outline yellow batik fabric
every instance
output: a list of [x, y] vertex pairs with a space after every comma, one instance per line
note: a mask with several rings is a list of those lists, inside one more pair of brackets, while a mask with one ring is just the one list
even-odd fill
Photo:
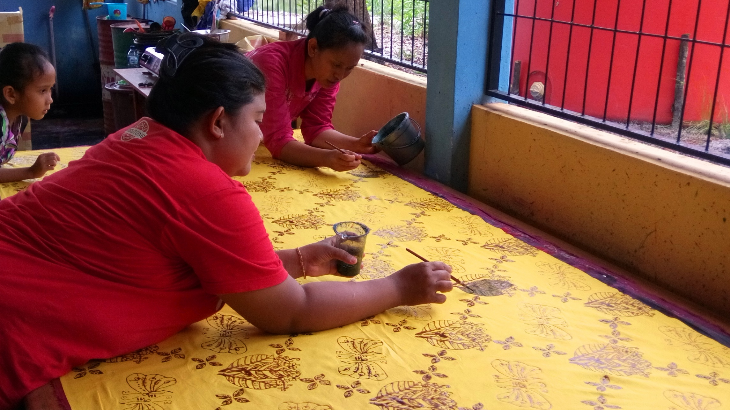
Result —
[[[46, 175], [50, 175], [67, 167], [69, 162], [81, 158], [88, 147], [75, 147], [68, 148], [49, 150], [17, 151], [11, 160], [2, 166], [5, 168], [20, 168], [29, 167], [33, 165], [39, 155], [48, 152], [54, 152], [59, 155], [60, 160], [55, 169], [46, 173]], [[0, 199], [13, 195], [26, 189], [30, 184], [39, 179], [30, 179], [11, 183], [0, 183]]]
[[241, 409], [312, 410], [381, 408], [390, 410], [421, 409], [475, 410], [480, 409], [632, 409], [701, 410], [730, 409], [730, 350], [714, 340], [632, 298], [448, 202], [368, 163], [350, 172], [300, 168], [273, 160], [262, 147], [249, 176], [241, 178], [260, 210], [275, 248], [292, 248], [333, 235], [332, 224], [353, 219], [370, 226], [362, 272], [353, 279], [329, 277], [305, 279], [361, 281], [384, 277], [417, 259], [404, 249], [409, 248], [429, 259], [445, 261], [453, 267], [453, 275], [475, 289], [475, 293], [457, 285], [444, 304], [395, 308], [352, 324], [323, 332], [282, 336], [263, 334], [227, 307], [206, 320], [194, 324], [168, 340], [120, 357], [92, 361], [61, 378], [71, 409], [171, 410], [180, 409]]

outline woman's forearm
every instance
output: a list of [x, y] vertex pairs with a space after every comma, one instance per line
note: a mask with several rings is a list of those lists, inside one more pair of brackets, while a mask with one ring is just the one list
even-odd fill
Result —
[[290, 278], [283, 283], [274, 287], [257, 291], [237, 294], [221, 295], [222, 299], [252, 324], [267, 332], [278, 334], [309, 332], [329, 329], [348, 324], [379, 313], [403, 303], [395, 279], [389, 277], [374, 280], [358, 282], [322, 281], [300, 285]]
[[357, 142], [357, 138], [342, 133], [333, 129], [329, 129], [322, 132], [313, 140], [311, 145], [317, 147], [327, 149], [333, 149], [330, 145], [325, 142], [329, 142], [341, 149], [345, 149], [356, 152], [356, 148], [354, 144]]
[[279, 155], [279, 159], [285, 162], [295, 165], [307, 167], [312, 167], [323, 166], [327, 161], [326, 157], [327, 151], [320, 148], [307, 145], [298, 141], [291, 141], [284, 146]]

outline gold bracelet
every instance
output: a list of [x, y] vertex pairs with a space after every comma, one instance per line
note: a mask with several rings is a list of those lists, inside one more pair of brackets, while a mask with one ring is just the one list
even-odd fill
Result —
[[299, 246], [298, 248], [297, 246], [296, 251], [298, 255], [301, 268], [303, 275], [303, 279], [306, 279], [306, 273], [302, 255]]

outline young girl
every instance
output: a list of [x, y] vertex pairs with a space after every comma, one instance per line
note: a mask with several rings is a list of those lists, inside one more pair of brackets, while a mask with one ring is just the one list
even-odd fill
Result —
[[13, 157], [29, 117], [35, 120], [40, 120], [46, 115], [52, 101], [51, 89], [55, 82], [56, 73], [54, 68], [43, 51], [35, 45], [23, 43], [12, 43], [0, 50], [0, 183], [17, 181], [41, 177], [48, 171], [54, 168], [59, 158], [55, 153], [45, 153], [40, 155], [32, 166], [23, 168], [7, 168], [1, 167]]
[[[273, 156], [289, 163], [302, 166], [326, 166], [339, 171], [354, 169], [360, 164], [361, 154], [377, 152], [371, 142], [377, 131], [371, 131], [358, 138], [341, 133], [334, 129], [331, 120], [340, 81], [347, 77], [358, 63], [369, 40], [366, 27], [354, 16], [349, 13], [344, 4], [331, 10], [320, 6], [306, 17], [306, 26], [309, 31], [307, 38], [294, 41], [272, 43], [252, 51], [248, 55], [263, 72], [267, 81], [266, 100], [267, 108], [261, 128], [264, 134], [264, 143]], [[301, 128], [305, 143], [294, 140], [291, 122], [299, 116], [302, 120]], [[351, 152], [344, 154], [334, 149], [328, 142]]]
[[145, 117], [87, 150], [83, 157], [64, 170], [31, 185], [27, 190], [0, 201], [0, 341], [0, 410], [12, 409], [30, 392], [93, 358], [109, 358], [160, 342], [189, 325], [215, 313], [225, 302], [260, 330], [282, 334], [309, 332], [345, 325], [396, 306], [444, 302], [451, 288], [450, 267], [439, 261], [409, 265], [387, 277], [361, 282], [319, 281], [300, 284], [294, 278], [336, 274], [336, 260], [356, 264], [356, 258], [333, 245], [332, 238], [293, 249], [275, 251], [260, 215], [243, 185], [230, 177], [248, 174], [262, 135], [259, 125], [266, 109], [264, 75], [232, 44], [225, 44], [191, 33], [168, 37], [160, 75], [147, 100], [150, 118]]

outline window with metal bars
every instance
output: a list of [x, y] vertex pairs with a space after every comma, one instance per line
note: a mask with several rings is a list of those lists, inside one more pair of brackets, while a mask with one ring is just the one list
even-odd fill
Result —
[[496, 0], [492, 10], [492, 37], [489, 59], [487, 95], [606, 130], [730, 166], [730, 66], [728, 24], [730, 20], [730, 0]]
[[372, 40], [365, 52], [368, 57], [374, 60], [388, 63], [423, 73], [427, 70], [428, 15], [429, 7], [429, 0], [329, 0], [325, 1], [299, 0], [238, 0], [246, 5], [237, 14], [239, 18], [256, 22], [262, 25], [303, 36], [307, 33], [303, 20], [309, 12], [322, 5], [330, 8], [336, 4], [346, 3], [353, 14], [372, 27]]

